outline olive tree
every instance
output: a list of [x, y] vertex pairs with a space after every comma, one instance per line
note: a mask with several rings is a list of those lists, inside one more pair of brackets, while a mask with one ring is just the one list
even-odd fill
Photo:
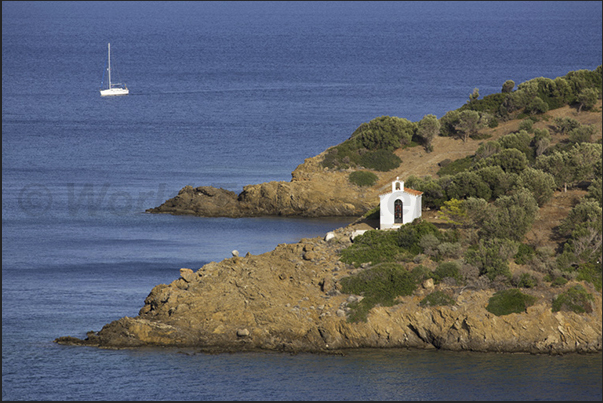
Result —
[[441, 126], [440, 122], [435, 115], [429, 114], [424, 116], [422, 120], [418, 122], [416, 132], [417, 136], [423, 144], [427, 151], [431, 151], [432, 149], [431, 143], [433, 139], [440, 131]]
[[536, 200], [539, 207], [550, 200], [554, 192], [556, 186], [555, 181], [552, 175], [543, 171], [528, 167], [523, 171], [521, 173], [518, 178], [517, 185], [520, 188], [525, 188], [529, 190]]
[[459, 120], [455, 128], [460, 134], [463, 141], [466, 142], [468, 137], [476, 133], [479, 127], [480, 116], [478, 112], [470, 110], [465, 110], [459, 113]]
[[508, 93], [512, 92], [514, 87], [515, 87], [515, 82], [512, 80], [506, 80], [502, 87], [502, 92], [504, 93]]
[[599, 93], [596, 89], [592, 88], [586, 88], [581, 90], [577, 96], [577, 100], [579, 104], [578, 113], [583, 109], [581, 108], [587, 109], [591, 109], [595, 105], [599, 95]]

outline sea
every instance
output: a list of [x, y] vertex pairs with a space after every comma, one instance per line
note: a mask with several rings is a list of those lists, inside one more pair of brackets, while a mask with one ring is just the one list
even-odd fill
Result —
[[[507, 2], [260, 2], [56, 2], [2, 1], [2, 400], [19, 400], [495, 400], [602, 400], [602, 354], [550, 356], [411, 350], [353, 350], [341, 355], [262, 353], [207, 354], [178, 348], [111, 350], [57, 345], [53, 340], [68, 335], [81, 338], [118, 318], [137, 315], [152, 287], [177, 280], [182, 266], [195, 270], [212, 261], [230, 258], [233, 250], [260, 255], [279, 245], [317, 236], [350, 223], [354, 218], [209, 218], [147, 214], [145, 210], [159, 205], [187, 185], [221, 187], [239, 193], [247, 184], [291, 180], [291, 172], [307, 159], [347, 139], [360, 124], [385, 114], [417, 121], [428, 113], [440, 117], [466, 103], [475, 87], [482, 96], [499, 92], [507, 79], [520, 83], [536, 77], [554, 78], [579, 69], [593, 70], [602, 63], [602, 3], [597, 1]], [[112, 81], [127, 83], [130, 96], [100, 98], [99, 90], [106, 81], [107, 45], [111, 43]]]

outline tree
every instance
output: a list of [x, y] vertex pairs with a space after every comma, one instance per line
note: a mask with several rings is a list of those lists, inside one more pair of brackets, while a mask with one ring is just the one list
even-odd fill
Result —
[[383, 149], [391, 151], [410, 143], [415, 132], [416, 128], [416, 124], [406, 119], [402, 118], [386, 116], [382, 116], [372, 120], [367, 123], [362, 123], [352, 134], [351, 139], [355, 139], [358, 147], [363, 147], [369, 150], [374, 150]]
[[490, 280], [494, 280], [497, 276], [502, 275], [507, 277], [511, 277], [508, 264], [508, 260], [517, 253], [518, 248], [517, 243], [507, 239], [480, 239], [478, 244], [473, 248], [469, 248], [465, 254], [465, 261], [479, 269], [481, 275], [486, 275]]
[[476, 150], [475, 157], [476, 160], [484, 159], [489, 157], [501, 151], [502, 149], [501, 145], [495, 141], [488, 141], [488, 142], [481, 144], [479, 148]]
[[532, 225], [536, 217], [538, 210], [538, 206], [536, 201], [529, 190], [525, 189], [521, 189], [511, 196], [502, 196], [495, 201], [490, 207], [488, 212], [489, 216], [488, 219], [484, 220], [481, 227], [481, 235], [485, 238], [493, 238], [510, 239], [516, 241], [521, 241]]
[[549, 108], [547, 103], [537, 96], [532, 99], [525, 108], [526, 112], [532, 114], [530, 115], [541, 114], [547, 112]]
[[503, 149], [516, 149], [524, 153], [528, 157], [532, 157], [533, 153], [530, 147], [531, 137], [528, 132], [524, 130], [520, 130], [519, 132], [515, 133], [511, 133], [504, 136], [499, 139], [498, 142]]
[[464, 171], [453, 176], [451, 181], [445, 189], [449, 198], [463, 199], [469, 197], [477, 197], [488, 201], [491, 197], [491, 191], [489, 185], [481, 179], [481, 178], [477, 173], [473, 172]]
[[440, 130], [440, 134], [445, 137], [454, 136], [457, 132], [456, 126], [458, 125], [460, 117], [460, 112], [457, 110], [452, 110], [447, 112], [440, 120], [441, 127]]
[[478, 88], [474, 88], [472, 93], [470, 95], [470, 102], [472, 102], [478, 99], [479, 97], [479, 90]]
[[586, 88], [582, 90], [577, 96], [577, 100], [579, 104], [578, 114], [582, 109], [582, 108], [586, 109], [590, 109], [595, 105], [598, 98], [599, 93], [596, 89], [592, 88]]
[[535, 152], [535, 156], [537, 157], [543, 154], [547, 150], [550, 145], [551, 141], [551, 137], [549, 131], [546, 129], [534, 129], [534, 136], [531, 143], [534, 148]]
[[508, 93], [512, 92], [514, 87], [515, 87], [515, 82], [512, 80], [506, 80], [502, 87], [502, 92], [504, 93]]
[[474, 170], [478, 170], [490, 166], [500, 166], [505, 172], [518, 174], [528, 166], [528, 159], [524, 153], [514, 148], [506, 149], [487, 158], [476, 161], [473, 167]]
[[461, 135], [462, 140], [465, 142], [469, 136], [475, 134], [479, 128], [479, 124], [480, 116], [478, 112], [470, 110], [465, 110], [459, 113], [459, 120], [455, 128]]
[[495, 165], [491, 166], [488, 166], [475, 171], [490, 188], [491, 192], [491, 198], [495, 199], [508, 193], [515, 185], [517, 181], [517, 175], [513, 173], [506, 173], [499, 165]]
[[574, 143], [591, 142], [592, 136], [596, 133], [596, 129], [594, 125], [582, 125], [575, 128], [570, 131], [568, 135], [570, 142]]
[[452, 199], [445, 202], [438, 213], [438, 217], [442, 219], [455, 227], [464, 226], [468, 224], [468, 217], [465, 204], [460, 200], [456, 199]]
[[542, 155], [537, 158], [535, 162], [535, 168], [551, 174], [554, 178], [556, 186], [559, 188], [563, 187], [565, 192], [567, 189], [567, 185], [572, 181], [572, 170], [569, 161], [569, 155], [565, 152], [557, 152], [547, 155]]
[[575, 119], [568, 117], [557, 117], [553, 119], [555, 132], [563, 135], [567, 134], [572, 130], [582, 125]]
[[550, 200], [553, 194], [555, 186], [555, 180], [551, 174], [535, 169], [528, 167], [519, 175], [517, 184], [519, 188], [525, 188], [531, 191], [531, 192], [539, 206], [541, 206], [545, 203]]
[[424, 116], [422, 120], [418, 122], [417, 129], [417, 135], [423, 144], [426, 150], [431, 150], [431, 143], [433, 139], [440, 131], [441, 126], [440, 122], [435, 115], [429, 114]]
[[594, 223], [601, 220], [602, 209], [598, 202], [591, 200], [585, 200], [578, 204], [569, 212], [567, 216], [562, 222], [559, 227], [559, 232], [561, 235], [568, 236], [581, 225], [585, 223]]

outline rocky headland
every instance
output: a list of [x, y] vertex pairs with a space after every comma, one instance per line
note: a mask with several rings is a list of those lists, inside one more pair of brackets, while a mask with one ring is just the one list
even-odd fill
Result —
[[[411, 296], [399, 297], [395, 306], [373, 308], [366, 322], [351, 323], [347, 319], [350, 309], [347, 305], [363, 297], [356, 295], [341, 294], [339, 280], [360, 270], [339, 261], [337, 252], [350, 244], [354, 231], [367, 228], [365, 224], [355, 224], [329, 233], [325, 238], [307, 238], [293, 244], [280, 244], [273, 251], [260, 255], [233, 256], [220, 262], [212, 262], [195, 271], [187, 268], [180, 269], [180, 278], [167, 285], [153, 287], [137, 317], [125, 317], [110, 323], [97, 332], [91, 331], [84, 340], [72, 337], [61, 337], [55, 341], [62, 344], [117, 348], [152, 346], [194, 347], [204, 351], [225, 352], [259, 350], [291, 352], [331, 352], [364, 347], [463, 350], [488, 352], [568, 353], [602, 351], [601, 295], [588, 283], [581, 284], [595, 296], [591, 313], [551, 312], [551, 302], [554, 296], [548, 287], [527, 291], [539, 300], [525, 312], [496, 317], [484, 308], [495, 291], [448, 286], [427, 281]], [[457, 300], [453, 306], [421, 307], [418, 301], [436, 289], [442, 290]], [[571, 283], [554, 291], [559, 293], [570, 287]]]

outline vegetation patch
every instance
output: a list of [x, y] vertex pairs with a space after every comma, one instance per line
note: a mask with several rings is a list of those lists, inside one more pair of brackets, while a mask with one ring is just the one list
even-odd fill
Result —
[[432, 277], [436, 283], [440, 282], [445, 278], [452, 278], [456, 280], [457, 284], [461, 284], [463, 280], [460, 271], [460, 267], [458, 263], [454, 262], [446, 262], [440, 264], [435, 270]]
[[560, 295], [552, 301], [552, 312], [565, 311], [569, 311], [577, 313], [592, 313], [592, 306], [593, 296], [585, 290], [582, 286], [578, 284]]
[[408, 271], [401, 265], [394, 263], [384, 263], [365, 270], [355, 275], [341, 279], [340, 284], [341, 284], [343, 293], [360, 295], [365, 297], [361, 300], [348, 305], [353, 310], [348, 320], [352, 322], [362, 321], [366, 321], [369, 310], [376, 305], [387, 306], [392, 306], [396, 297], [410, 295], [415, 291], [416, 285]]
[[362, 187], [374, 185], [378, 179], [377, 175], [371, 172], [367, 171], [355, 171], [350, 174], [348, 178], [350, 182]]
[[355, 238], [353, 244], [347, 248], [341, 251], [341, 261], [348, 264], [352, 264], [358, 267], [363, 263], [371, 262], [373, 264], [385, 262], [394, 262], [402, 252], [398, 246], [396, 231], [384, 231], [370, 230]]
[[455, 304], [455, 300], [443, 292], [441, 291], [435, 291], [430, 294], [420, 301], [419, 305], [423, 307], [438, 306], [446, 306]]
[[359, 164], [366, 168], [384, 172], [389, 171], [398, 167], [402, 162], [400, 158], [398, 157], [391, 151], [383, 149], [373, 151], [369, 151], [361, 155], [359, 160]]
[[521, 293], [518, 289], [508, 289], [497, 292], [491, 297], [487, 306], [486, 305], [486, 310], [498, 316], [507, 315], [513, 313], [520, 313], [525, 312], [527, 308], [535, 303], [536, 297]]
[[535, 250], [532, 246], [522, 243], [518, 245], [518, 251], [514, 258], [516, 264], [527, 264], [530, 260], [535, 254]]
[[[415, 222], [403, 225], [396, 231], [390, 231], [370, 230], [355, 238], [353, 244], [341, 251], [340, 260], [345, 263], [354, 265], [358, 267], [363, 263], [370, 263], [374, 264], [388, 262], [405, 261], [425, 251], [421, 244], [421, 239], [430, 234], [436, 239], [436, 242], [451, 243], [458, 241], [458, 232], [454, 231], [450, 231], [442, 232], [433, 224], [429, 222], [420, 220], [415, 220]], [[378, 211], [374, 211], [374, 216], [378, 217]]]
[[578, 275], [575, 280], [581, 281], [585, 281], [589, 282], [594, 285], [595, 289], [601, 293], [602, 287], [602, 265], [593, 263], [587, 263], [580, 266], [578, 270]]
[[441, 169], [437, 173], [440, 177], [446, 175], [454, 175], [458, 173], [466, 171], [470, 169], [473, 163], [473, 156], [469, 156], [462, 158], [458, 159], [450, 163], [443, 165]]

